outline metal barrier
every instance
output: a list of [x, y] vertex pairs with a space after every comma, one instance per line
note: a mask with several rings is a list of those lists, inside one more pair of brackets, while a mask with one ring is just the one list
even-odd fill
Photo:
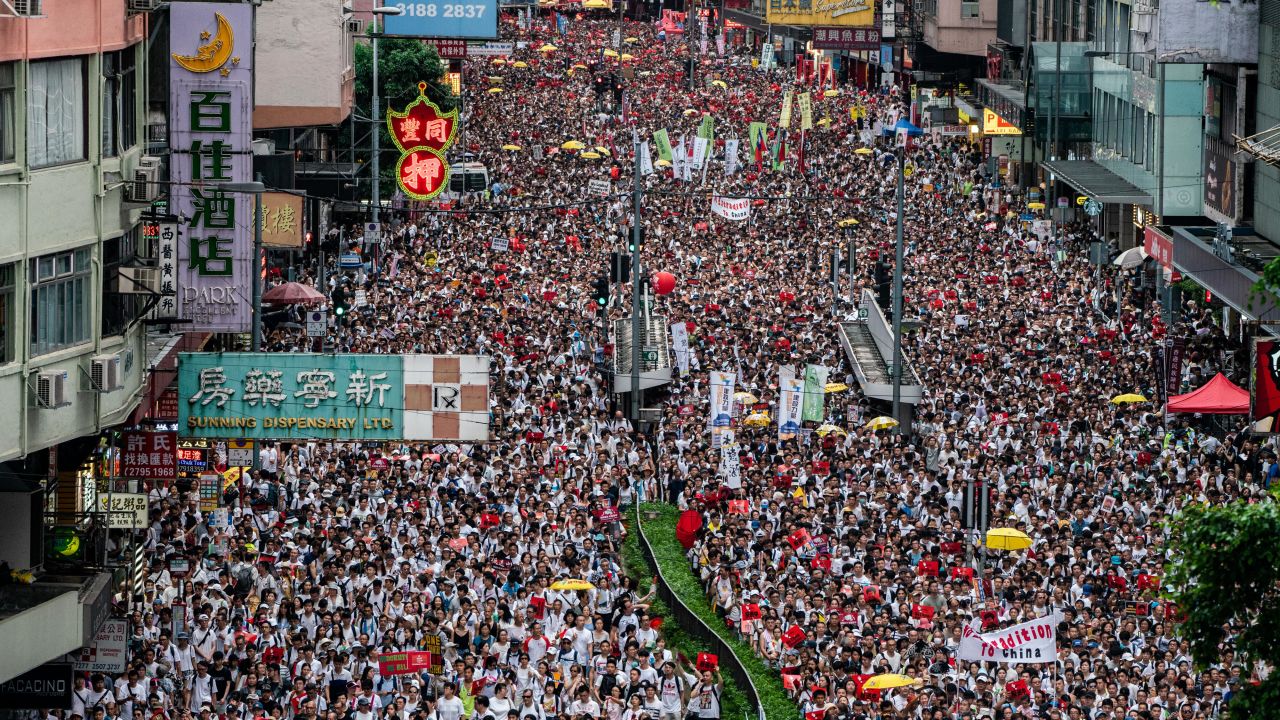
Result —
[[[684, 604], [671, 588], [644, 532], [638, 504], [634, 509], [636, 527], [642, 552], [657, 574], [657, 594], [668, 606], [675, 622], [686, 632], [696, 638], [719, 658], [721, 672], [728, 675], [745, 694], [749, 703], [756, 708], [756, 720], [767, 720], [758, 693], [750, 676], [734, 652], [720, 635]], [[744, 720], [753, 720], [748, 713]]]

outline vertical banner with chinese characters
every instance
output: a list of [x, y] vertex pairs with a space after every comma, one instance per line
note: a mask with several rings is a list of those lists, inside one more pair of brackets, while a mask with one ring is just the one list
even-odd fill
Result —
[[429, 440], [483, 442], [488, 441], [489, 405], [488, 379], [490, 359], [486, 356], [269, 354], [261, 353], [182, 353], [179, 357], [179, 432], [182, 437], [268, 439], [388, 440]]
[[220, 191], [217, 184], [252, 181], [252, 111], [253, 5], [220, 3], [177, 3], [170, 9], [170, 89], [171, 211], [179, 217], [177, 248], [178, 301], [177, 316], [191, 320], [188, 331], [249, 332], [252, 319], [249, 274], [252, 270], [253, 196]]

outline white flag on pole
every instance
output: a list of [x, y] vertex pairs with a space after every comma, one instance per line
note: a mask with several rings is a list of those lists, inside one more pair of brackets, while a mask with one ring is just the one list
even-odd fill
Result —
[[640, 147], [640, 170], [642, 176], [647, 176], [652, 174], [654, 170], [648, 142], [643, 142]]
[[725, 173], [728, 177], [734, 175], [738, 169], [738, 154], [739, 140], [735, 138], [725, 140]]

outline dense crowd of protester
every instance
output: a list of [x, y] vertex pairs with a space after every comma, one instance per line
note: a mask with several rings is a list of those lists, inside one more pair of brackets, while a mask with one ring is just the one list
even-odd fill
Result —
[[[847, 291], [832, 290], [830, 257], [855, 248], [857, 290], [876, 289], [869, 267], [892, 256], [895, 147], [880, 136], [907, 108], [897, 87], [813, 92], [815, 127], [803, 136], [804, 174], [797, 131], [780, 170], [749, 146], [747, 124], [759, 120], [773, 128], [793, 71], [754, 69], [747, 54], [705, 55], [691, 91], [685, 73], [686, 44], [645, 24], [626, 23], [626, 116], [621, 122], [590, 84], [614, 59], [601, 55], [617, 22], [572, 15], [562, 32], [549, 14], [522, 28], [503, 18], [524, 67], [468, 60], [465, 148], [490, 171], [493, 188], [386, 223], [387, 235], [354, 244], [379, 262], [356, 272], [306, 267], [304, 280], [364, 301], [326, 339], [340, 353], [478, 353], [493, 357], [491, 442], [475, 446], [314, 442], [267, 447], [235, 493], [230, 528], [213, 527], [192, 496], [154, 490], [144, 607], [132, 614], [128, 672], [77, 680], [71, 716], [83, 720], [258, 720], [711, 720], [719, 717], [723, 679], [670, 650], [648, 610], [651, 582], [626, 575], [619, 552], [625, 530], [613, 512], [649, 499], [700, 512], [703, 527], [688, 557], [726, 623], [776, 669], [810, 720], [914, 716], [923, 720], [1028, 717], [1146, 720], [1210, 718], [1254, 669], [1235, 667], [1228, 647], [1219, 666], [1197, 673], [1168, 613], [1147, 586], [1161, 574], [1165, 519], [1186, 503], [1257, 495], [1274, 467], [1274, 457], [1242, 433], [1218, 437], [1166, 419], [1151, 403], [1117, 407], [1107, 399], [1123, 391], [1154, 395], [1154, 346], [1165, 331], [1157, 305], [1135, 291], [1114, 314], [1114, 286], [1087, 263], [1088, 230], [1068, 225], [1046, 238], [1018, 221], [1025, 197], [999, 186], [969, 144], [925, 135], [908, 152], [905, 305], [921, 321], [905, 348], [926, 389], [910, 434], [864, 429], [881, 409], [860, 395], [831, 323], [854, 312]], [[644, 177], [645, 269], [677, 275], [677, 290], [655, 301], [655, 311], [690, 330], [690, 369], [663, 391], [666, 412], [648, 436], [613, 407], [605, 369], [612, 349], [589, 286], [629, 235], [633, 130], [650, 145], [657, 129], [689, 148], [705, 113], [715, 120], [712, 162], [686, 182], [664, 166]], [[726, 488], [706, 426], [709, 370], [725, 370], [776, 414], [779, 369], [810, 364], [855, 387], [825, 397], [826, 421], [841, 429], [779, 442], [776, 428], [737, 428], [742, 487]], [[1056, 663], [998, 665], [954, 661], [961, 629], [974, 616], [999, 627], [1060, 611]], [[987, 553], [984, 575], [967, 575], [975, 538], [961, 530], [962, 488], [973, 478], [990, 487], [993, 525], [1016, 527], [1035, 539], [1030, 551]], [[438, 672], [380, 675], [383, 652], [438, 648]], [[749, 221], [734, 222], [709, 214], [709, 193], [756, 198]], [[867, 676], [884, 672], [909, 674], [923, 683], [887, 694], [862, 689]], [[266, 340], [277, 353], [309, 349], [302, 331], [275, 328]], [[1224, 365], [1230, 351], [1206, 346], [1195, 373]], [[570, 139], [607, 149], [595, 160], [560, 148]], [[725, 139], [740, 138], [737, 172], [725, 173]], [[617, 285], [607, 318], [623, 317], [628, 293]], [[587, 183], [610, 179], [615, 196], [592, 196]], [[1194, 307], [1185, 317], [1212, 332], [1212, 319]], [[192, 558], [188, 574], [170, 575], [170, 559]], [[587, 580], [589, 590], [552, 590], [565, 579]]]

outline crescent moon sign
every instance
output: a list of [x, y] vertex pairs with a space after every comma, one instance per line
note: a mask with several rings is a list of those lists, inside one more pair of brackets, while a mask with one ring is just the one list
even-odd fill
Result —
[[177, 64], [187, 70], [194, 73], [205, 73], [213, 71], [224, 65], [231, 56], [234, 49], [234, 36], [232, 27], [225, 17], [220, 13], [215, 13], [217, 24], [217, 31], [214, 37], [206, 44], [199, 46], [194, 56], [187, 56], [173, 53], [172, 57]]

